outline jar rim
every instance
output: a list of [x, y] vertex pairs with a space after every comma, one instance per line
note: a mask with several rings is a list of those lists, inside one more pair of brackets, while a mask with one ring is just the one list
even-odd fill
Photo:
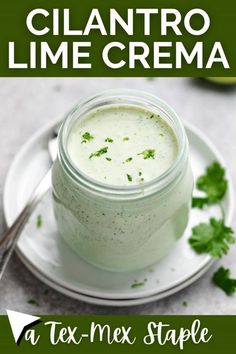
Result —
[[[59, 132], [59, 148], [58, 157], [67, 173], [74, 181], [79, 183], [81, 187], [93, 192], [109, 196], [126, 197], [144, 197], [145, 190], [145, 196], [161, 190], [175, 180], [181, 173], [183, 169], [183, 164], [186, 162], [188, 153], [188, 141], [183, 124], [181, 120], [173, 108], [168, 105], [165, 101], [151, 94], [144, 91], [131, 89], [110, 89], [90, 96], [83, 99], [66, 115]], [[160, 175], [155, 178], [140, 185], [122, 186], [118, 186], [101, 182], [93, 178], [86, 174], [75, 165], [71, 159], [67, 150], [67, 139], [70, 129], [73, 124], [78, 118], [92, 109], [104, 106], [110, 104], [135, 104], [135, 101], [137, 105], [150, 109], [155, 108], [162, 112], [171, 121], [173, 130], [178, 140], [179, 149], [176, 158], [168, 169]], [[165, 117], [160, 116], [166, 121]]]

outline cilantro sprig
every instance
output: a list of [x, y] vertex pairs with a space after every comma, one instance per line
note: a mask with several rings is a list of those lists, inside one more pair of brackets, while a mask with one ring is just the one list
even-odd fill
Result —
[[[225, 225], [224, 216], [224, 211], [221, 205], [221, 201], [225, 195], [228, 185], [228, 183], [225, 177], [225, 170], [218, 162], [214, 162], [206, 169], [206, 173], [197, 179], [197, 188], [205, 193], [205, 197], [194, 197], [192, 200], [192, 206], [202, 209], [205, 205], [218, 204], [221, 208], [222, 218], [218, 220], [211, 218], [208, 223], [201, 223], [193, 228], [191, 237], [189, 238], [189, 242], [193, 249], [198, 253], [208, 253], [215, 258], [219, 258], [228, 253], [230, 245], [236, 242], [232, 228]], [[230, 278], [230, 270], [221, 266], [213, 275], [212, 282], [222, 289], [226, 294], [230, 295], [236, 292], [236, 279]]]
[[213, 274], [213, 278], [212, 279], [214, 284], [221, 288], [227, 295], [231, 295], [235, 293], [236, 291], [236, 279], [230, 278], [230, 270], [225, 268], [222, 266]]
[[189, 240], [190, 244], [195, 251], [200, 254], [205, 253], [209, 253], [212, 257], [217, 258], [221, 257], [229, 251], [229, 245], [235, 243], [235, 239], [233, 236], [233, 232], [232, 228], [225, 226], [223, 219], [217, 220], [215, 218], [211, 218], [209, 223], [202, 223], [192, 228], [192, 234]]
[[[224, 211], [221, 207], [222, 213], [222, 218], [218, 220], [211, 218], [208, 223], [201, 223], [192, 228], [192, 234], [189, 240], [191, 247], [198, 253], [208, 253], [215, 258], [220, 258], [229, 251], [229, 246], [235, 242], [232, 228], [225, 225], [224, 216]], [[208, 167], [207, 167], [205, 175], [200, 176], [197, 180], [197, 188], [206, 193], [206, 196], [201, 198], [193, 198], [193, 207], [203, 208], [204, 205], [219, 204], [220, 206], [220, 202], [224, 196], [227, 190], [228, 183], [225, 177], [225, 170], [218, 162], [214, 162]]]
[[218, 203], [222, 200], [225, 195], [227, 189], [228, 183], [225, 177], [225, 170], [218, 162], [214, 162], [206, 169], [206, 173], [198, 178], [196, 183], [197, 189], [207, 194], [203, 197], [193, 197], [192, 202], [192, 207], [202, 209], [206, 205]]

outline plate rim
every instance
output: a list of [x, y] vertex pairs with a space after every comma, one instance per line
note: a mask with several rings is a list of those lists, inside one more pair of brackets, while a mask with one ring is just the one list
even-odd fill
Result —
[[[7, 211], [7, 198], [11, 176], [14, 172], [16, 163], [29, 148], [33, 141], [37, 140], [40, 136], [44, 134], [55, 126], [61, 123], [62, 119], [57, 117], [57, 118], [44, 125], [27, 140], [16, 154], [7, 173], [3, 189], [3, 212], [6, 223], [9, 227], [10, 223], [11, 225], [10, 218]], [[198, 271], [197, 273], [202, 273], [197, 277], [191, 276], [181, 282], [177, 283], [170, 288], [158, 292], [149, 290], [148, 294], [144, 292], [139, 292], [132, 297], [129, 295], [124, 296], [122, 300], [117, 296], [113, 295], [111, 299], [107, 297], [107, 301], [111, 300], [118, 301], [130, 301], [149, 298], [149, 301], [155, 301], [150, 299], [152, 297], [162, 298], [168, 296], [166, 293], [173, 289], [172, 293], [176, 292], [188, 285], [186, 282], [190, 284], [200, 277], [214, 262], [209, 255], [209, 259], [205, 263]], [[230, 223], [232, 219], [234, 211], [233, 186], [232, 179], [226, 164], [221, 154], [215, 146], [203, 132], [192, 124], [188, 122], [184, 122], [185, 128], [194, 133], [199, 138], [205, 142], [223, 166], [226, 166], [227, 176], [229, 183], [229, 189], [228, 193], [229, 203], [229, 208], [226, 222]], [[84, 297], [92, 297], [98, 299], [105, 299], [98, 295], [94, 296], [95, 291], [87, 290], [78, 292], [73, 285], [69, 291], [64, 283], [54, 285], [53, 280], [46, 282], [47, 276], [34, 266], [21, 251], [17, 245], [16, 252], [21, 260], [30, 271], [38, 278], [57, 290], [63, 293], [70, 292], [69, 296], [73, 297], [72, 293], [79, 294]], [[32, 268], [35, 268], [33, 272]]]
[[27, 262], [27, 260], [23, 257], [21, 253], [17, 251], [18, 256], [22, 262], [37, 278], [45, 284], [57, 291], [71, 298], [84, 301], [91, 304], [95, 304], [101, 306], [111, 306], [120, 307], [135, 306], [159, 300], [172, 295], [179, 291], [183, 290], [184, 288], [189, 286], [196, 281], [209, 270], [216, 261], [217, 260], [212, 259], [203, 267], [199, 270], [193, 275], [188, 278], [183, 282], [167, 290], [161, 292], [155, 293], [153, 295], [136, 298], [132, 298], [122, 299], [114, 298], [112, 299], [99, 297], [86, 294], [82, 292], [72, 290], [52, 280], [39, 271], [35, 266]]

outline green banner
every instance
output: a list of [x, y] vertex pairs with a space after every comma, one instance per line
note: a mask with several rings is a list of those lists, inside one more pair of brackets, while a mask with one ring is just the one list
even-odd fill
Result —
[[99, 76], [103, 77], [122, 76], [236, 76], [236, 48], [234, 43], [236, 20], [236, 4], [234, 0], [197, 0], [158, 0], [128, 0], [124, 1], [116, 0], [105, 1], [83, 0], [9, 0], [1, 4], [0, 21], [0, 76], [65, 76], [86, 77]]
[[[41, 316], [38, 323], [34, 324], [22, 333], [20, 339], [16, 344], [13, 336], [12, 329], [14, 329], [14, 322], [11, 318], [11, 326], [6, 316], [0, 316], [0, 348], [2, 353], [22, 353], [26, 354], [31, 353], [65, 353], [69, 354], [78, 353], [104, 353], [108, 352], [115, 353], [137, 354], [154, 353], [166, 353], [170, 354], [182, 352], [188, 354], [194, 354], [201, 353], [210, 354], [223, 352], [232, 353], [235, 346], [235, 336], [236, 316], [132, 316]], [[18, 324], [22, 322], [18, 317]]]

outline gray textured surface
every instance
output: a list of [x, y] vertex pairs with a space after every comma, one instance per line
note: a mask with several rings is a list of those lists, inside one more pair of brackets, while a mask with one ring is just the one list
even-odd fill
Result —
[[[14, 156], [25, 141], [41, 126], [57, 116], [64, 113], [74, 105], [82, 95], [91, 94], [100, 90], [125, 87], [141, 89], [151, 92], [161, 97], [172, 105], [183, 119], [190, 121], [205, 132], [222, 153], [235, 182], [236, 179], [236, 166], [235, 162], [236, 150], [236, 87], [216, 87], [203, 80], [199, 80], [172, 78], [162, 78], [153, 80], [141, 79], [35, 79], [0, 79], [0, 149], [1, 153], [0, 162], [0, 228], [2, 232], [4, 225], [2, 207], [2, 195], [5, 176]], [[236, 296], [228, 297], [220, 290], [211, 284], [211, 275], [214, 269], [210, 269], [202, 278], [191, 286], [180, 292], [163, 300], [140, 306], [125, 308], [114, 308], [94, 306], [68, 298], [47, 287], [33, 276], [23, 265], [15, 254], [11, 260], [0, 286], [0, 313], [4, 313], [6, 308], [29, 313], [56, 314], [162, 314], [236, 314]], [[230, 254], [218, 263], [231, 267], [232, 272], [236, 277], [236, 247], [232, 247]], [[27, 302], [32, 299], [36, 299], [39, 304], [39, 308]], [[187, 301], [188, 305], [183, 307], [183, 301]], [[236, 221], [233, 226], [235, 229]]]

